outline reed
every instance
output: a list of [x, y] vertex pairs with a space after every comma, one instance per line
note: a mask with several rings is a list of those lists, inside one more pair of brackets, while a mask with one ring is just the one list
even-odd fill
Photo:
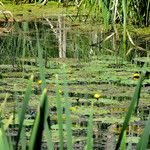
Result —
[[149, 114], [148, 120], [145, 127], [140, 139], [137, 145], [137, 148], [135, 149], [140, 150], [146, 150], [147, 149], [148, 141], [149, 143], [150, 129], [149, 131], [150, 123], [150, 116]]
[[42, 141], [42, 135], [44, 128], [44, 126], [47, 121], [47, 109], [46, 111], [47, 107], [46, 105], [47, 103], [47, 89], [44, 89], [42, 94], [39, 108], [37, 112], [37, 113], [34, 124], [32, 131], [30, 140], [29, 145], [29, 150], [35, 150], [33, 149], [39, 150], [41, 149]]
[[[87, 139], [86, 146], [86, 150], [92, 150], [93, 148], [93, 110], [92, 110], [89, 117], [87, 131]], [[92, 106], [93, 108], [93, 103]]]
[[101, 0], [99, 3], [100, 6], [102, 11], [102, 15], [104, 22], [104, 26], [107, 32], [109, 26], [110, 16], [110, 9], [109, 11], [110, 7], [110, 2], [106, 0], [107, 1]]
[[126, 50], [127, 48], [126, 47], [127, 43], [126, 45], [127, 39], [126, 29], [127, 30], [126, 28], [127, 24], [127, 0], [122, 0], [123, 14], [123, 49], [124, 53], [123, 51], [124, 56], [123, 54], [124, 58], [126, 58]]
[[136, 107], [139, 100], [141, 91], [142, 83], [145, 77], [145, 73], [146, 72], [142, 73], [137, 85], [135, 89], [134, 94], [132, 98], [131, 102], [128, 108], [127, 114], [126, 114], [122, 128], [119, 136], [118, 141], [116, 145], [115, 150], [118, 150], [120, 146], [121, 142], [123, 138], [124, 133], [127, 128], [133, 112], [134, 112]]
[[25, 95], [23, 102], [21, 111], [19, 115], [19, 127], [16, 141], [16, 145], [15, 146], [17, 150], [18, 148], [18, 144], [20, 137], [23, 126], [24, 118], [25, 120], [25, 115], [28, 104], [31, 94], [33, 81], [33, 76], [31, 76], [31, 80], [30, 78], [27, 89]]
[[71, 115], [69, 107], [70, 109], [70, 103], [68, 99], [68, 93], [67, 78], [65, 64], [62, 69], [63, 69], [63, 79], [64, 85], [62, 86], [64, 86], [63, 90], [64, 88], [64, 93], [65, 107], [66, 122], [67, 140], [66, 138], [67, 142], [67, 148], [68, 150], [72, 150], [73, 149], [72, 136], [72, 131], [71, 126], [72, 128], [71, 121]]
[[56, 99], [57, 113], [57, 119], [58, 117], [57, 121], [58, 119], [59, 132], [59, 136], [60, 150], [63, 150], [64, 145], [64, 141], [63, 128], [62, 112], [62, 107], [60, 94], [59, 90], [60, 90], [59, 84], [58, 75], [56, 75]]

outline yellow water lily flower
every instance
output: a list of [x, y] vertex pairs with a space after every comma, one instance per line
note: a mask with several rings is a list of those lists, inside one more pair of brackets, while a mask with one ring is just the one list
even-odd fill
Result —
[[138, 73], [134, 73], [133, 75], [133, 79], [136, 80], [140, 78], [140, 74]]
[[60, 89], [59, 88], [59, 93], [62, 94], [64, 92]]
[[77, 107], [70, 107], [70, 109], [72, 112], [76, 112], [77, 111]]
[[43, 84], [42, 83], [42, 80], [38, 80], [37, 83], [39, 85]]
[[94, 98], [98, 99], [97, 100], [102, 96], [98, 93], [96, 93], [95, 95], [94, 93]]

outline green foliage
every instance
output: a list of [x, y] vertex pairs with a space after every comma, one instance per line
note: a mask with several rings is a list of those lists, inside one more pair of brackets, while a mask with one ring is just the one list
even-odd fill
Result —
[[138, 83], [135, 89], [134, 94], [132, 98], [132, 100], [128, 109], [128, 111], [125, 118], [121, 132], [119, 136], [118, 142], [117, 142], [115, 150], [118, 150], [120, 146], [124, 133], [128, 126], [131, 116], [134, 111], [136, 106], [137, 106], [140, 96], [141, 91], [142, 83], [145, 77], [145, 73], [142, 73], [142, 74]]
[[110, 1], [108, 0], [101, 0], [99, 3], [100, 7], [102, 10], [102, 15], [104, 22], [104, 26], [106, 30], [107, 30], [109, 26], [110, 16]]
[[120, 150], [125, 150], [126, 148], [126, 131], [124, 131], [123, 136], [121, 143]]
[[93, 111], [91, 111], [88, 123], [88, 126], [87, 131], [88, 129], [87, 136], [86, 149], [86, 150], [90, 150], [93, 149]]
[[47, 108], [46, 104], [47, 98], [47, 89], [44, 89], [44, 90], [41, 97], [40, 107], [39, 107], [36, 117], [33, 128], [31, 135], [31, 138], [29, 144], [29, 150], [38, 149], [41, 147], [42, 141], [42, 133], [44, 129], [44, 126], [47, 120], [47, 116], [46, 113], [47, 115], [46, 111], [47, 112], [46, 108]]
[[145, 127], [141, 137], [139, 141], [137, 146], [137, 150], [146, 150], [147, 149], [148, 141], [149, 143], [150, 132], [150, 128], [149, 130], [150, 124], [150, 116], [149, 114], [148, 120]]
[[19, 126], [17, 138], [16, 143], [16, 149], [18, 146], [18, 144], [20, 137], [21, 132], [23, 127], [23, 123], [25, 118], [25, 115], [28, 104], [31, 94], [32, 89], [33, 79], [35, 77], [32, 76], [28, 84], [28, 85], [25, 95], [23, 102], [21, 111], [19, 115]]
[[60, 150], [63, 150], [64, 144], [63, 130], [63, 126], [62, 113], [62, 107], [60, 95], [59, 89], [60, 91], [58, 76], [57, 74], [56, 79], [56, 89], [57, 87], [56, 92], [56, 101], [57, 111], [57, 115], [58, 119], [56, 120], [58, 120], [59, 130], [59, 136], [60, 146]]
[[63, 68], [63, 74], [64, 88], [64, 92], [65, 106], [66, 121], [67, 138], [67, 146], [68, 150], [72, 150], [73, 149], [72, 136], [72, 132], [71, 125], [72, 127], [71, 122], [71, 115], [70, 111], [69, 107], [70, 109], [70, 104], [68, 98], [68, 91], [67, 80], [66, 69], [64, 65], [63, 66], [62, 70]]
[[[122, 0], [122, 1], [113, 1], [112, 3], [111, 1], [108, 0], [95, 1], [95, 4], [100, 5], [100, 11], [99, 12], [96, 11], [95, 13], [95, 15], [93, 15], [94, 18], [96, 16], [96, 13], [99, 13], [102, 12], [102, 17], [104, 21], [104, 24], [106, 28], [110, 22], [108, 21], [113, 20], [118, 22], [119, 21], [121, 24], [124, 19], [124, 24], [126, 21], [125, 21], [127, 19], [130, 20], [130, 22], [140, 25], [148, 26], [148, 23], [149, 23], [149, 18], [150, 16], [149, 16], [149, 11], [150, 11], [150, 1], [149, 0], [139, 0], [139, 1], [132, 1], [132, 0], [127, 1], [127, 0]], [[90, 5], [91, 4], [91, 1], [88, 0], [81, 1], [80, 7], [81, 7], [81, 9], [83, 9], [83, 5], [85, 9], [89, 9], [91, 13], [92, 12], [92, 10], [98, 10], [96, 9], [97, 6], [96, 5]], [[112, 12], [112, 14], [110, 19], [110, 12]], [[83, 12], [80, 10], [80, 12]], [[88, 6], [90, 5], [91, 7]], [[122, 15], [122, 13], [124, 14]]]

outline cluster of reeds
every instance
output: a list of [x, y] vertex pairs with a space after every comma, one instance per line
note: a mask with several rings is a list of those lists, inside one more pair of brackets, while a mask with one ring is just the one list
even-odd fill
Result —
[[121, 43], [122, 43], [120, 52], [119, 53], [124, 59], [128, 58], [126, 56], [130, 53], [132, 49], [128, 50], [127, 41], [130, 41], [131, 45], [139, 49], [139, 47], [135, 45], [129, 33], [128, 29], [128, 25], [138, 26], [142, 27], [144, 26], [148, 26], [150, 22], [150, 1], [141, 1], [143, 0], [138, 1], [134, 1], [128, 0], [130, 1], [124, 0], [120, 1], [116, 0], [112, 1], [106, 0], [102, 0], [98, 1], [98, 0], [93, 1], [89, 0], [84, 0], [79, 3], [79, 4], [77, 8], [78, 10], [78, 14], [87, 14], [87, 19], [83, 20], [86, 22], [89, 18], [89, 21], [94, 21], [94, 23], [100, 23], [102, 19], [103, 21], [103, 25], [106, 32], [108, 31], [108, 30], [113, 28], [116, 35], [117, 40], [118, 38], [118, 26], [120, 27], [121, 24], [122, 28], [122, 32], [121, 36], [123, 36], [119, 39], [122, 39]]
[[[89, 16], [90, 14], [94, 17], [98, 14], [96, 13], [100, 13], [102, 14], [101, 17], [103, 18], [105, 27], [106, 27], [112, 22], [118, 23], [122, 24], [123, 21], [125, 26], [127, 17], [128, 15], [128, 21], [134, 24], [136, 24], [142, 26], [148, 26], [150, 17], [149, 13], [150, 9], [150, 1], [148, 0], [144, 0], [134, 1], [128, 0], [130, 1], [124, 0], [120, 1], [116, 0], [112, 1], [108, 0], [102, 0], [98, 1], [98, 0], [93, 1], [89, 0], [84, 0], [79, 3], [78, 7], [81, 7], [84, 12], [83, 7], [89, 10]], [[95, 12], [95, 15], [92, 14], [92, 12]], [[94, 10], [99, 10], [97, 11], [92, 11]], [[80, 8], [79, 10], [81, 10]]]

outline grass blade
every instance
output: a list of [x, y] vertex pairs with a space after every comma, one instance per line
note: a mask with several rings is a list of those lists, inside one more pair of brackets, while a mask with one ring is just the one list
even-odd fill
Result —
[[3, 125], [1, 123], [0, 134], [0, 150], [13, 150], [13, 148], [12, 141], [11, 141], [9, 136], [6, 135]]
[[137, 146], [137, 150], [146, 150], [147, 148], [148, 143], [150, 134], [150, 127], [149, 129], [150, 125], [150, 114], [149, 117], [143, 132], [141, 137], [139, 141]]
[[46, 111], [47, 105], [46, 107], [47, 95], [47, 89], [44, 89], [44, 90], [41, 97], [40, 107], [39, 107], [36, 117], [32, 131], [30, 140], [29, 145], [29, 150], [39, 150], [41, 149], [42, 139], [42, 134], [44, 127], [44, 123], [45, 125], [47, 114], [46, 116], [47, 109]]
[[63, 65], [64, 73], [64, 92], [65, 106], [65, 110], [66, 120], [66, 124], [67, 138], [67, 148], [68, 150], [72, 150], [73, 149], [72, 140], [72, 136], [71, 121], [71, 115], [70, 111], [69, 107], [70, 109], [70, 104], [68, 100], [68, 92], [67, 83], [66, 78], [67, 80], [66, 75], [66, 71], [64, 66]]
[[0, 149], [3, 150], [9, 150], [9, 145], [8, 147], [9, 144], [6, 138], [6, 137], [5, 133], [3, 129], [0, 129]]
[[39, 38], [39, 33], [38, 28], [36, 22], [35, 25], [36, 33], [36, 37], [37, 43], [36, 44], [38, 52], [38, 62], [39, 66], [40, 78], [42, 81], [42, 83], [41, 86], [43, 92], [44, 88], [46, 88], [45, 72], [45, 66], [43, 56], [43, 50], [40, 43]]
[[20, 138], [21, 144], [21, 150], [26, 150], [27, 148], [27, 142], [26, 135], [25, 131], [26, 133], [25, 128], [24, 126], [21, 132], [21, 140]]
[[123, 136], [121, 143], [120, 150], [126, 150], [126, 131], [124, 131]]
[[93, 148], [93, 112], [91, 111], [88, 123], [88, 127], [87, 140], [87, 145], [86, 150], [92, 150]]
[[26, 111], [30, 97], [32, 90], [33, 79], [33, 75], [32, 75], [30, 80], [29, 81], [26, 92], [24, 98], [21, 111], [19, 115], [19, 126], [18, 133], [16, 141], [16, 149], [18, 149], [18, 144], [20, 137], [20, 136], [22, 129], [25, 116]]
[[133, 95], [130, 105], [128, 109], [128, 111], [125, 118], [121, 132], [119, 136], [119, 138], [115, 148], [115, 150], [118, 150], [120, 146], [123, 136], [124, 132], [128, 126], [130, 119], [132, 114], [135, 109], [136, 103], [137, 105], [139, 100], [141, 89], [142, 83], [145, 77], [145, 73], [142, 73], [137, 85], [135, 89], [134, 95]]
[[48, 147], [47, 146], [48, 150], [54, 150], [54, 149], [51, 137], [51, 131], [49, 130], [49, 126], [47, 122], [46, 124], [44, 134], [45, 132], [45, 134]]
[[61, 101], [60, 97], [59, 88], [60, 90], [59, 86], [58, 75], [56, 77], [56, 98], [57, 112], [58, 121], [59, 131], [59, 136], [60, 146], [60, 150], [63, 150], [64, 144], [63, 130], [63, 126], [62, 113]]

